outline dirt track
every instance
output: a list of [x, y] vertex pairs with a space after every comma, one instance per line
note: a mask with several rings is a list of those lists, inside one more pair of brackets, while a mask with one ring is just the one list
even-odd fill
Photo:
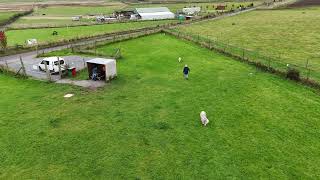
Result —
[[297, 2], [290, 5], [289, 7], [300, 7], [309, 6], [320, 5], [320, 0], [301, 0]]

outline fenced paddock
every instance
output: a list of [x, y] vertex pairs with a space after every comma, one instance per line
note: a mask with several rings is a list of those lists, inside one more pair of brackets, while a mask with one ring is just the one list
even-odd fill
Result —
[[[119, 78], [112, 84], [94, 92], [71, 86], [63, 86], [28, 80], [21, 80], [0, 74], [0, 112], [2, 116], [0, 130], [2, 159], [0, 172], [3, 179], [13, 179], [18, 176], [24, 179], [64, 179], [70, 177], [77, 179], [110, 179], [114, 178], [131, 179], [190, 179], [240, 179], [245, 177], [249, 179], [282, 179], [291, 178], [310, 179], [319, 177], [320, 173], [319, 161], [320, 137], [319, 106], [320, 108], [319, 94], [313, 90], [270, 74], [257, 71], [254, 67], [235, 61], [219, 53], [215, 53], [191, 43], [180, 40], [170, 35], [157, 34], [107, 45], [98, 49], [103, 50], [114, 49], [120, 46], [123, 50], [123, 59], [118, 62]], [[202, 110], [206, 111], [210, 122], [208, 127], [202, 127], [198, 116]], [[191, 67], [190, 80], [184, 80], [181, 73], [185, 62]], [[71, 98], [65, 100], [64, 96], [70, 93], [75, 95]], [[182, 57], [184, 63], [178, 63], [178, 57]]]
[[320, 60], [320, 57], [316, 57], [307, 59], [304, 67], [289, 63], [286, 63], [285, 60], [279, 59], [274, 58], [263, 55], [256, 51], [249, 50], [232, 45], [225, 42], [221, 42], [217, 40], [213, 40], [203, 36], [185, 32], [174, 29], [166, 29], [164, 31], [175, 36], [179, 38], [185, 39], [196, 43], [206, 48], [213, 49], [233, 57], [242, 61], [249, 62], [247, 63], [253, 64], [261, 69], [274, 73], [277, 73], [281, 75], [286, 76], [289, 69], [294, 69], [298, 70], [300, 74], [300, 78], [303, 83], [316, 87], [320, 88], [320, 72], [316, 70], [316, 67], [312, 65], [312, 60], [316, 60], [316, 59]]

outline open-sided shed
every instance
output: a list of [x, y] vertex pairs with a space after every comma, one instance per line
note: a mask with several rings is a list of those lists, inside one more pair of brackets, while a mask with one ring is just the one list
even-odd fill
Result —
[[88, 61], [87, 60], [87, 64], [89, 76], [90, 79], [104, 80], [109, 81], [117, 76], [117, 72], [116, 61], [117, 60], [113, 59], [96, 58]]

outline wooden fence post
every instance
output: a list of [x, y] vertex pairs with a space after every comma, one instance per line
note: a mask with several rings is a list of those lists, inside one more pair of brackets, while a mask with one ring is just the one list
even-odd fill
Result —
[[86, 67], [86, 63], [84, 58], [83, 57], [84, 69]]
[[307, 75], [307, 80], [309, 80], [310, 73], [310, 69], [308, 68], [309, 66], [309, 60], [308, 58], [306, 63]]
[[24, 64], [22, 60], [22, 57], [20, 55], [20, 61], [22, 68], [24, 76], [27, 76], [26, 71]]
[[94, 46], [95, 52], [95, 56], [97, 56], [97, 54], [96, 43], [98, 42], [94, 41]]
[[6, 68], [7, 73], [9, 70], [9, 68], [7, 60], [5, 60]]
[[245, 50], [243, 48], [242, 59], [245, 60]]
[[37, 43], [36, 49], [37, 57], [39, 55], [38, 52], [38, 45]]

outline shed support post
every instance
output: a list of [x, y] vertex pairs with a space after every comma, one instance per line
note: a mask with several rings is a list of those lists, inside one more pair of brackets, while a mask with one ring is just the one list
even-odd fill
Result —
[[47, 74], [48, 81], [51, 81], [51, 75], [46, 62], [44, 62], [45, 66], [46, 76]]
[[59, 68], [58, 66], [59, 70], [59, 78], [62, 79], [62, 75], [61, 64], [59, 58], [60, 57], [57, 57], [58, 63]]

